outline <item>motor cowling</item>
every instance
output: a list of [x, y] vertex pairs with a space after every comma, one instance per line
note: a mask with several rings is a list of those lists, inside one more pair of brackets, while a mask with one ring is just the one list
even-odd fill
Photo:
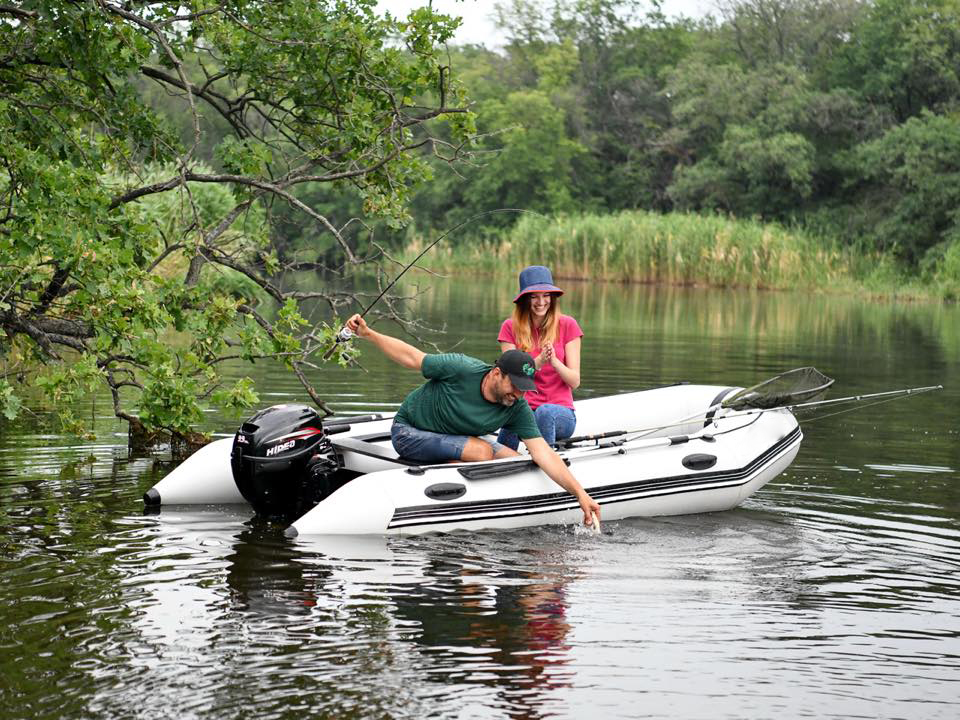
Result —
[[327, 490], [328, 478], [335, 474], [339, 466], [318, 413], [308, 405], [286, 404], [271, 407], [261, 411], [242, 424], [235, 436], [231, 457], [233, 477], [241, 494], [260, 516], [290, 518], [295, 517], [316, 504]]

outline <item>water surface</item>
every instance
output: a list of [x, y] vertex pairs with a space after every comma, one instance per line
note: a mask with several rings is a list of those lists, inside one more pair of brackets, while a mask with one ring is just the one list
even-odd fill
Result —
[[[284, 538], [280, 528], [255, 522], [243, 508], [175, 508], [144, 516], [139, 496], [171, 469], [165, 456], [129, 458], [123, 425], [111, 419], [108, 398], [96, 398], [82, 408], [98, 429], [98, 441], [82, 442], [51, 429], [43, 414], [3, 428], [0, 437], [0, 718], [582, 718], [783, 718], [956, 718], [960, 712], [960, 451], [957, 403], [960, 384], [960, 312], [954, 307], [870, 303], [854, 298], [566, 283], [565, 307], [585, 328], [582, 398], [679, 381], [747, 386], [791, 367], [813, 365], [837, 379], [833, 397], [942, 383], [947, 390], [826, 417], [801, 417], [806, 439], [792, 468], [738, 509], [724, 513], [606, 523], [602, 537], [568, 526], [402, 539]], [[493, 359], [498, 324], [509, 310], [512, 282], [438, 281], [415, 302], [419, 312], [447, 334], [431, 336], [438, 346]], [[419, 379], [367, 351], [360, 369], [324, 369], [310, 378], [338, 413], [393, 409]], [[264, 404], [306, 399], [294, 381], [273, 368], [254, 369]], [[207, 429], [228, 434], [238, 421], [211, 413]]]

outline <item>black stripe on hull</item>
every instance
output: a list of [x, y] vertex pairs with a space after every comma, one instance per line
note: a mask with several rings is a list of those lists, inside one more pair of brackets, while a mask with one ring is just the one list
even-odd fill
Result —
[[[798, 425], [793, 431], [759, 455], [743, 468], [711, 473], [690, 474], [622, 483], [590, 490], [590, 495], [603, 506], [647, 497], [673, 495], [730, 488], [747, 484], [754, 475], [776, 459], [803, 437]], [[498, 500], [411, 506], [396, 509], [387, 529], [443, 524], [455, 521], [473, 521], [559, 512], [578, 508], [579, 504], [567, 492], [561, 492]]]

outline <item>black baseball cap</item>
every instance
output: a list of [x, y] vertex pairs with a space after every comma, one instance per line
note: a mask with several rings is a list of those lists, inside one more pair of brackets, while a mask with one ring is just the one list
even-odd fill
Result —
[[523, 391], [534, 391], [536, 387], [533, 377], [536, 369], [534, 359], [529, 353], [515, 349], [504, 352], [497, 360], [495, 366], [508, 376], [517, 389]]

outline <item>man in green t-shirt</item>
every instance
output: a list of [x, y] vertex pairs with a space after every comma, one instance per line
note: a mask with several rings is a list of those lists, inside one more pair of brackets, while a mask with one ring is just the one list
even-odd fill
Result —
[[555, 482], [576, 497], [583, 511], [585, 524], [593, 524], [593, 515], [600, 519], [600, 507], [585, 491], [558, 455], [541, 437], [533, 414], [523, 397], [524, 392], [534, 389], [533, 375], [534, 360], [527, 352], [510, 350], [502, 354], [494, 366], [461, 354], [429, 355], [403, 341], [372, 330], [358, 313], [346, 321], [346, 327], [357, 336], [371, 341], [390, 359], [405, 367], [420, 371], [428, 382], [411, 392], [405, 399], [396, 415], [391, 433], [394, 447], [401, 456], [425, 463], [456, 461], [474, 462], [517, 456], [517, 452], [496, 442], [479, 437], [503, 427], [513, 431], [524, 443], [533, 461]]

